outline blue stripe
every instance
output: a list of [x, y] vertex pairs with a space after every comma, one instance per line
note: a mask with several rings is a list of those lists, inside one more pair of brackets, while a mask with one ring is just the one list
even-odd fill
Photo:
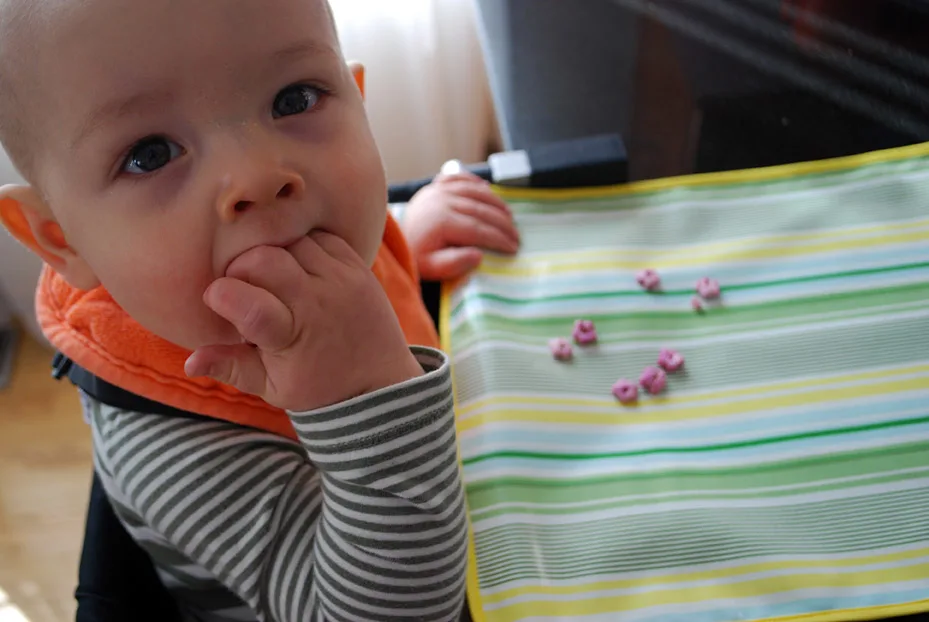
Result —
[[[689, 301], [691, 294], [675, 295], [622, 297], [618, 296], [579, 300], [537, 301], [528, 304], [517, 304], [477, 298], [478, 284], [475, 276], [475, 282], [461, 290], [467, 308], [458, 308], [452, 321], [457, 322], [465, 317], [472, 320], [477, 316], [506, 313], [515, 317], [530, 318], [550, 316], [573, 318], [584, 313], [611, 314], [663, 311], [690, 312]], [[884, 274], [830, 278], [807, 283], [793, 283], [769, 286], [753, 290], [724, 291], [723, 304], [729, 308], [775, 300], [794, 300], [800, 298], [821, 296], [826, 288], [837, 294], [848, 293], [861, 294], [873, 289], [885, 288], [904, 283], [923, 282], [929, 291], [929, 268], [919, 268], [892, 274]], [[617, 280], [622, 281], [625, 277], [618, 273]]]
[[[556, 429], [537, 429], [522, 423], [484, 424], [480, 429], [480, 434], [465, 433], [460, 436], [460, 450], [463, 458], [470, 458], [492, 451], [485, 439], [493, 439], [495, 447], [505, 447], [510, 450], [552, 452], [551, 446], [574, 451], [581, 449], [590, 453], [644, 450], [678, 443], [691, 447], [695, 438], [715, 439], [736, 437], [747, 440], [767, 437], [773, 433], [786, 434], [848, 427], [854, 419], [854, 425], [882, 422], [897, 419], [916, 419], [929, 415], [929, 390], [896, 394], [896, 398], [863, 402], [859, 401], [831, 402], [823, 408], [812, 409], [807, 406], [790, 409], [777, 409], [764, 412], [764, 416], [748, 419], [741, 417], [721, 417], [688, 421], [686, 425], [678, 422], [647, 423], [647, 406], [642, 406], [643, 423], [618, 427], [605, 421], [603, 426], [573, 426], [566, 424]], [[914, 411], [904, 417], [894, 415], [905, 411]]]
[[[877, 430], [794, 440], [749, 447], [698, 453], [680, 452], [674, 451], [651, 455], [638, 455], [630, 457], [593, 459], [572, 464], [572, 473], [579, 478], [592, 473], [626, 471], [656, 471], [663, 469], [713, 468], [717, 467], [730, 468], [735, 464], [753, 464], [760, 461], [771, 462], [797, 459], [797, 455], [827, 448], [833, 453], [843, 453], [860, 444], [873, 447], [887, 445], [890, 439], [905, 432], [907, 443], [929, 441], [929, 424], [923, 423], [890, 430]], [[508, 458], [493, 458], [467, 465], [465, 475], [468, 482], [506, 477], [513, 471], [530, 471], [540, 478], [564, 476], [566, 467], [562, 460]]]
[[[819, 255], [814, 269], [809, 256], [785, 258], [753, 265], [749, 262], [716, 264], [713, 276], [725, 284], [755, 283], [802, 277], [812, 274], [827, 274], [831, 272], [881, 268], [929, 261], [929, 245], [923, 242], [889, 247], [879, 247], [856, 253], [850, 257], [848, 252]], [[553, 295], [581, 291], [639, 292], [632, 272], [620, 270], [603, 270], [584, 273], [558, 273], [546, 276], [544, 281], [531, 280], [521, 276], [480, 275], [482, 292], [501, 291], [512, 297], [531, 298], [540, 295]], [[664, 287], [670, 290], [690, 289], [700, 277], [707, 276], [706, 267], [683, 266], [661, 270]], [[543, 264], [533, 262], [538, 268]]]
[[[696, 603], [692, 611], [678, 614], [658, 614], [649, 620], [656, 622], [730, 622], [734, 620], [761, 620], [829, 611], [837, 611], [871, 607], [876, 607], [916, 602], [926, 599], [929, 594], [929, 581], [926, 584], [918, 588], [899, 591], [893, 591], [893, 585], [887, 586], [887, 592], [873, 595], [845, 597], [838, 594], [832, 598], [803, 599], [786, 603], [773, 603], [767, 602], [750, 606], [736, 606], [707, 611], [700, 611]], [[585, 616], [576, 616], [575, 620], [583, 620]]]

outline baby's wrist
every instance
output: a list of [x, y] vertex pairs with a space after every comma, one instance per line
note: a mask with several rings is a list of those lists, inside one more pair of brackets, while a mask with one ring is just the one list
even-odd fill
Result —
[[398, 352], [397, 356], [392, 358], [387, 357], [380, 363], [377, 371], [370, 376], [364, 391], [360, 395], [371, 393], [412, 380], [425, 374], [422, 366], [407, 347], [403, 352]]

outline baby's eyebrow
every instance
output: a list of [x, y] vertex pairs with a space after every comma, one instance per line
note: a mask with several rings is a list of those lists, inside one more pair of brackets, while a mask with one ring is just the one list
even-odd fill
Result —
[[[71, 142], [72, 150], [77, 147], [107, 121], [120, 118], [146, 109], [155, 110], [163, 109], [173, 97], [169, 91], [146, 91], [111, 100], [94, 109], [88, 116]], [[341, 57], [334, 47], [313, 39], [307, 39], [292, 43], [273, 52], [269, 60], [269, 68], [295, 61], [308, 56], [327, 56], [341, 63]]]
[[313, 39], [306, 39], [285, 46], [274, 52], [271, 57], [271, 64], [280, 64], [308, 56], [316, 56], [320, 55], [329, 56], [337, 60], [341, 59], [339, 53], [331, 46]]
[[106, 102], [93, 110], [87, 117], [72, 141], [71, 148], [75, 148], [103, 125], [108, 120], [118, 119], [145, 109], [157, 110], [163, 108], [172, 98], [170, 93], [166, 91], [146, 91], [133, 94], [126, 97], [118, 97]]

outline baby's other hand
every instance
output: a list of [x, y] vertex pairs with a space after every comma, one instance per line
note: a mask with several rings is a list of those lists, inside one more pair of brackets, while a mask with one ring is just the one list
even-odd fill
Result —
[[440, 175], [429, 185], [419, 191], [408, 204], [401, 226], [423, 279], [433, 281], [453, 280], [480, 266], [484, 251], [493, 251], [513, 255], [519, 250], [520, 238], [510, 211], [505, 202], [493, 193], [488, 183], [470, 172], [462, 172], [449, 175]]
[[262, 398], [272, 405], [292, 411], [308, 411], [342, 402], [422, 375], [422, 368], [412, 355], [387, 295], [368, 266], [345, 241], [329, 233], [315, 232], [287, 248], [264, 246], [253, 248], [232, 261], [224, 277], [217, 280], [204, 293], [204, 302], [216, 313], [231, 323], [242, 337], [242, 345], [217, 345], [200, 348], [188, 359], [185, 369], [189, 376], [206, 376]]

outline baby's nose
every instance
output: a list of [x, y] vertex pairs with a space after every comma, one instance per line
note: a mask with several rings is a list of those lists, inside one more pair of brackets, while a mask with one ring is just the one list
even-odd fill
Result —
[[300, 199], [305, 189], [305, 183], [301, 175], [284, 167], [275, 167], [261, 171], [253, 171], [228, 180], [227, 188], [221, 194], [217, 207], [221, 217], [225, 222], [230, 222], [250, 210], [274, 206], [283, 201]]

